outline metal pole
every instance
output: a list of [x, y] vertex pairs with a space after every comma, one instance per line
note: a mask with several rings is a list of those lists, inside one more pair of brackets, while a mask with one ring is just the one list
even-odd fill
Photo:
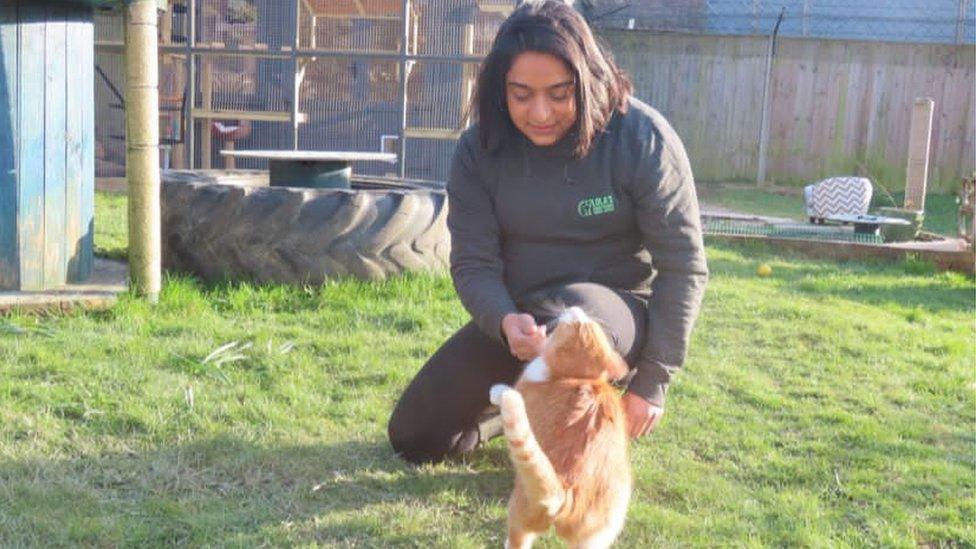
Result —
[[962, 45], [965, 38], [965, 29], [966, 13], [968, 4], [968, 0], [958, 0], [958, 8], [956, 30], [955, 43], [958, 45]]
[[409, 11], [410, 7], [409, 0], [402, 0], [402, 44], [400, 62], [401, 84], [401, 128], [399, 146], [399, 160], [398, 173], [401, 178], [406, 178], [406, 140], [408, 97], [408, 88], [407, 84], [409, 75], [408, 72], [410, 62], [408, 59], [409, 53], [409, 28], [410, 24], [409, 15]]
[[760, 125], [760, 138], [758, 156], [757, 184], [761, 185], [766, 181], [767, 157], [771, 94], [772, 65], [775, 52], [775, 47], [778, 30], [785, 14], [785, 7], [782, 9], [770, 38], [768, 49], [765, 77], [762, 100], [762, 111]]
[[186, 92], [188, 97], [185, 123], [187, 131], [187, 152], [188, 158], [187, 165], [188, 169], [195, 169], [195, 122], [192, 113], [195, 106], [195, 56], [192, 50], [196, 41], [196, 0], [188, 0], [188, 38], [185, 45], [185, 50], [187, 54], [187, 88]]
[[128, 187], [129, 267], [131, 284], [136, 293], [156, 303], [161, 287], [161, 240], [160, 207], [158, 53], [156, 0], [134, 0], [125, 7], [125, 64], [126, 168]]

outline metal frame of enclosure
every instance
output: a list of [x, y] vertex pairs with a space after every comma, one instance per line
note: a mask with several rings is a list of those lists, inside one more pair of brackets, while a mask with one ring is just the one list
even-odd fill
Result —
[[[249, 43], [230, 44], [217, 39], [218, 32], [201, 38], [206, 23], [199, 19], [203, 8], [220, 26], [234, 0], [185, 0], [171, 3], [170, 14], [162, 14], [160, 47], [161, 69], [169, 63], [183, 63], [183, 84], [170, 91], [188, 94], [178, 139], [171, 139], [185, 160], [174, 162], [173, 167], [210, 168], [218, 158], [204, 134], [213, 120], [233, 120], [262, 126], [265, 133], [270, 124], [283, 124], [286, 131], [274, 131], [271, 142], [245, 144], [246, 148], [338, 149], [398, 152], [397, 174], [378, 172], [383, 166], [366, 167], [365, 173], [438, 180], [445, 168], [409, 170], [408, 140], [439, 141], [450, 146], [466, 125], [464, 114], [471, 95], [476, 68], [503, 18], [515, 8], [518, 0], [291, 0], [282, 3], [268, 0], [240, 4], [264, 10], [253, 19], [270, 16], [275, 22], [259, 21], [267, 35]], [[392, 69], [385, 83], [395, 80], [397, 93], [383, 102], [392, 124], [380, 124], [381, 132], [344, 145], [332, 139], [303, 138], [303, 126], [316, 118], [305, 113], [309, 95], [328, 95], [325, 78], [310, 79], [313, 69], [324, 63], [344, 64], [357, 78], [372, 81], [377, 63]], [[213, 65], [230, 58], [254, 60], [248, 64], [278, 63], [277, 70], [257, 69], [261, 79], [274, 80], [280, 94], [273, 108], [243, 105], [237, 108], [222, 108], [213, 103]], [[366, 116], [377, 102], [369, 99], [371, 83], [356, 86], [348, 105], [340, 106], [327, 96], [316, 112], [347, 116], [356, 111]], [[347, 20], [353, 40], [369, 42], [374, 47], [331, 47], [316, 38], [326, 35], [317, 27]], [[425, 94], [428, 112], [449, 101], [457, 105], [450, 116], [426, 116], [415, 107], [417, 97]], [[96, 53], [112, 57], [121, 53], [122, 42], [96, 34]], [[172, 42], [173, 10], [182, 13], [183, 43]], [[422, 87], [410, 85], [421, 65], [434, 73]], [[173, 111], [180, 100], [161, 89], [161, 105]], [[468, 14], [481, 12], [490, 16], [475, 23]], [[331, 128], [332, 132], [348, 132], [355, 124]], [[260, 162], [241, 166], [231, 163], [224, 166], [264, 168]], [[436, 162], [445, 163], [443, 151], [438, 151]], [[384, 33], [369, 29], [381, 22]], [[396, 25], [396, 40], [388, 31]], [[374, 46], [384, 40], [385, 47]]]

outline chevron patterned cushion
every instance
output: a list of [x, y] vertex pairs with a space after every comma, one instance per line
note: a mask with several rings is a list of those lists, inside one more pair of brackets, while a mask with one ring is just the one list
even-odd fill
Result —
[[832, 215], [843, 214], [862, 215], [867, 213], [873, 191], [873, 187], [869, 179], [861, 177], [832, 177], [806, 187], [804, 195], [807, 215], [813, 218], [822, 218]]

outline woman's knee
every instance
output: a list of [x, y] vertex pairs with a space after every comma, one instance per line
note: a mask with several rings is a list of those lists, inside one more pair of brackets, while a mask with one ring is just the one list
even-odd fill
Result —
[[456, 432], [439, 432], [415, 418], [410, 418], [408, 414], [403, 413], [399, 414], [395, 411], [388, 425], [388, 436], [391, 446], [396, 454], [406, 461], [417, 464], [428, 463], [437, 463], [447, 458], [469, 452], [475, 448], [478, 442], [478, 429]]

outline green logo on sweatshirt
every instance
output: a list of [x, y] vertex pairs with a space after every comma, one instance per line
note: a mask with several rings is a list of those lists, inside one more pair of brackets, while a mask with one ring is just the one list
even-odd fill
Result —
[[609, 194], [604, 196], [587, 198], [582, 200], [578, 203], [577, 210], [578, 214], [582, 217], [588, 217], [613, 212], [615, 208], [614, 196]]

